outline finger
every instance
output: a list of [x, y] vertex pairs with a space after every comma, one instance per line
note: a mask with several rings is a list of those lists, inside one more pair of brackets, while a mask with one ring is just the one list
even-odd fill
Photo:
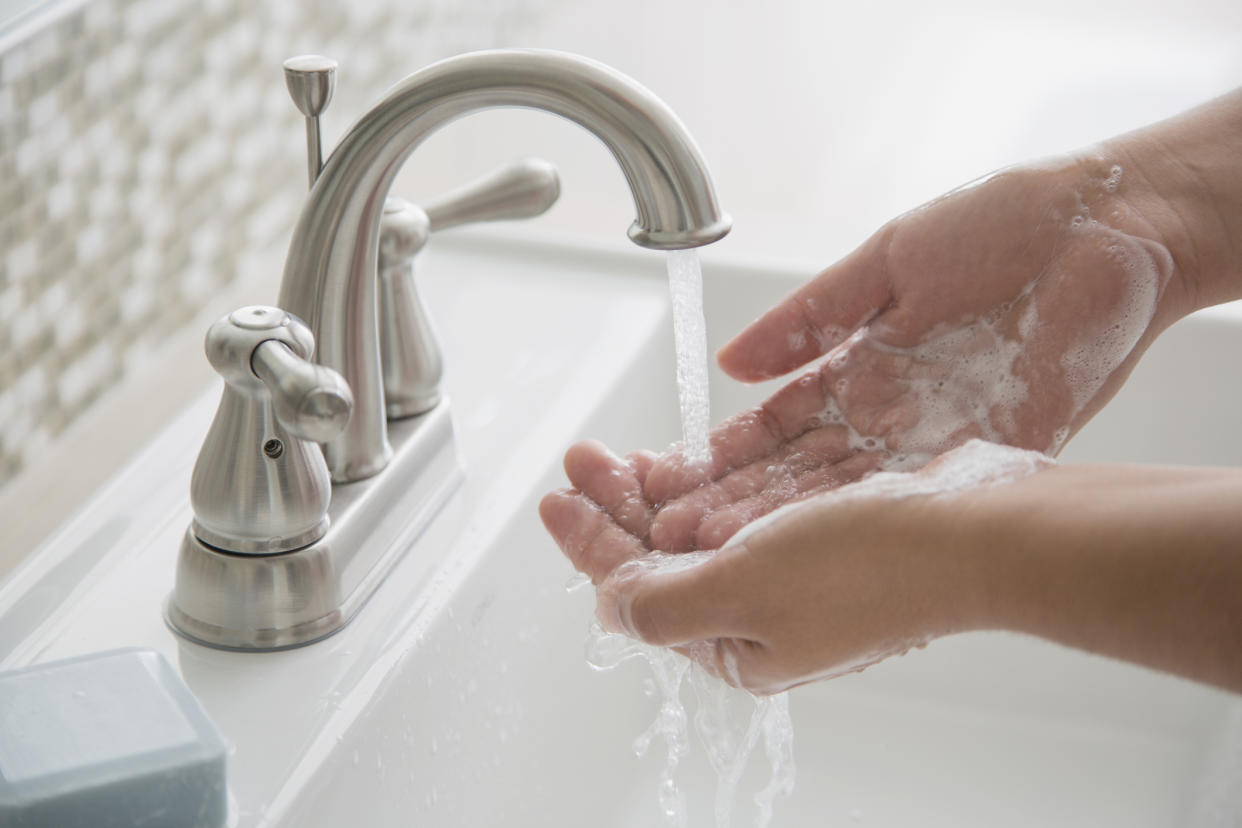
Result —
[[586, 574], [597, 584], [624, 563], [646, 553], [647, 549], [639, 538], [621, 528], [604, 510], [577, 491], [564, 489], [547, 494], [541, 502], [539, 509], [544, 525], [575, 568]]
[[[652, 521], [650, 529], [651, 547], [666, 551], [718, 548], [720, 544], [712, 542], [709, 536], [699, 536], [701, 525], [707, 517], [734, 504], [758, 497], [771, 504], [768, 510], [840, 475], [853, 475], [852, 466], [833, 473], [832, 468], [857, 453], [851, 444], [849, 431], [843, 426], [831, 425], [811, 430], [777, 448], [774, 452], [672, 501], [659, 510]], [[820, 476], [808, 476], [801, 486], [799, 480], [813, 472]]]
[[763, 490], [767, 479], [765, 464], [754, 464], [730, 473], [719, 480], [701, 487], [667, 504], [658, 511], [651, 524], [650, 540], [652, 548], [667, 552], [682, 552], [699, 548], [695, 541], [698, 529], [705, 516], [732, 503], [750, 498]]
[[644, 496], [641, 484], [631, 466], [613, 454], [601, 442], [590, 440], [574, 444], [566, 453], [563, 465], [571, 483], [592, 501], [602, 507], [624, 530], [644, 539], [649, 531], [652, 511]]
[[710, 464], [700, 466], [688, 465], [677, 451], [659, 458], [646, 478], [644, 488], [648, 501], [654, 504], [666, 503], [735, 470], [775, 454], [782, 445], [813, 429], [843, 420], [824, 377], [823, 369], [816, 369], [801, 376], [779, 390], [757, 408], [734, 415], [715, 428], [711, 434], [712, 458]]
[[598, 587], [597, 618], [606, 630], [627, 635], [657, 646], [679, 646], [716, 638], [743, 636], [747, 612], [743, 603], [738, 601], [734, 582], [741, 569], [737, 565], [745, 557], [745, 549], [739, 545], [727, 556], [712, 554], [671, 555], [652, 553], [621, 566]]
[[753, 382], [780, 376], [801, 366], [832, 349], [888, 305], [892, 297], [891, 286], [884, 265], [890, 230], [875, 235], [860, 248], [795, 291], [732, 339], [717, 354], [718, 365], [729, 375], [742, 381]]
[[879, 468], [883, 455], [877, 452], [855, 454], [838, 463], [805, 471], [791, 479], [784, 490], [764, 490], [752, 497], [726, 505], [704, 516], [694, 535], [695, 547], [701, 549], [715, 549], [723, 547], [741, 528], [787, 504], [830, 491], [857, 481], [867, 474]]
[[658, 458], [657, 454], [648, 450], [637, 450], [626, 455], [626, 459], [639, 483], [640, 487], [644, 485], [648, 474]]

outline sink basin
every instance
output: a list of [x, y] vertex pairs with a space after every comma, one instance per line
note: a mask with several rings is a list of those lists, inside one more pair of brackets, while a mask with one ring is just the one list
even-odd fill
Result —
[[[230, 826], [553, 826], [658, 824], [656, 789], [663, 756], [634, 757], [630, 743], [654, 718], [658, 702], [642, 691], [647, 668], [633, 661], [602, 675], [586, 666], [582, 650], [593, 605], [591, 590], [565, 592], [570, 570], [540, 526], [535, 506], [545, 490], [564, 484], [558, 459], [569, 442], [590, 435], [621, 449], [664, 446], [679, 436], [663, 257], [515, 243], [492, 235], [439, 238], [419, 263], [421, 286], [440, 335], [467, 480], [352, 624], [336, 635], [310, 647], [269, 654], [224, 653], [184, 642], [166, 629], [160, 615], [189, 513], [188, 477], [219, 392], [210, 389], [0, 586], [0, 670], [124, 645], [154, 647], [169, 659], [230, 742]], [[792, 693], [799, 779], [795, 794], [775, 805], [777, 825], [1007, 825], [1159, 826], [1193, 824], [1240, 802], [1203, 798], [1231, 795], [1228, 741], [1242, 738], [1236, 698], [1153, 672], [1008, 634], [974, 634], [951, 638], [864, 672]], [[1190, 318], [1159, 341], [1122, 394], [1066, 451], [1065, 459], [1242, 464], [1242, 440], [1234, 427], [1242, 389], [1216, 387], [1214, 378], [1235, 373], [1230, 358], [1242, 340], [1242, 318], [1223, 311]], [[710, 342], [713, 348], [805, 275], [714, 263], [704, 266]], [[694, 748], [679, 773], [694, 826], [711, 825], [714, 778]], [[712, 401], [716, 419], [763, 397], [772, 386], [741, 387], [715, 374]], [[748, 803], [738, 801], [734, 824], [749, 824]]]

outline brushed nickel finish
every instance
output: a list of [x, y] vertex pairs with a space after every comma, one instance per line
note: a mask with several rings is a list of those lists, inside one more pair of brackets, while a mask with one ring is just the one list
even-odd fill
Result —
[[[353, 397], [337, 372], [309, 362], [315, 343], [305, 323], [274, 307], [245, 307], [219, 319], [207, 332], [205, 347], [209, 361], [226, 382], [221, 402], [197, 460], [191, 479], [191, 502], [195, 515], [191, 531], [204, 543], [225, 551], [244, 554], [267, 554], [291, 550], [311, 543], [326, 534], [331, 485], [322, 453], [312, 440], [329, 438], [339, 432], [348, 419]], [[255, 358], [264, 367], [258, 373], [251, 367]]]
[[503, 167], [438, 198], [424, 206], [432, 233], [471, 223], [530, 218], [543, 214], [555, 203], [560, 194], [560, 181], [555, 165], [542, 159], [528, 158]]
[[299, 111], [305, 116], [306, 122], [308, 169], [309, 183], [312, 187], [322, 167], [322, 154], [319, 117], [331, 101], [335, 86], [335, 74], [338, 64], [333, 59], [317, 55], [303, 55], [287, 59], [283, 65], [287, 87]]
[[544, 110], [576, 122], [599, 137], [621, 166], [635, 201], [637, 216], [628, 234], [637, 244], [658, 249], [694, 248], [725, 236], [732, 222], [719, 209], [706, 166], [690, 135], [670, 109], [643, 86], [602, 64], [565, 53], [535, 50], [501, 50], [460, 55], [415, 72], [397, 85], [349, 130], [327, 161], [298, 220], [289, 249], [278, 305], [305, 319], [316, 335], [319, 362], [340, 371], [355, 394], [355, 413], [340, 436], [325, 444], [325, 453], [334, 482], [356, 481], [378, 473], [389, 459], [377, 315], [377, 249], [385, 199], [401, 165], [429, 134], [451, 120], [488, 107], [513, 106]]
[[181, 544], [175, 585], [164, 612], [170, 627], [193, 641], [224, 649], [271, 650], [300, 646], [325, 637], [348, 623], [458, 486], [463, 476], [447, 401], [440, 398], [441, 355], [413, 285], [413, 259], [432, 231], [464, 223], [539, 215], [556, 200], [560, 181], [548, 163], [529, 160], [435, 202], [425, 210], [387, 195], [394, 177], [409, 154], [433, 131], [455, 118], [492, 106], [536, 108], [566, 117], [598, 135], [623, 169], [638, 211], [628, 235], [638, 244], [658, 249], [693, 248], [726, 235], [731, 220], [719, 210], [705, 164], [685, 128], [662, 102], [640, 85], [600, 63], [549, 51], [493, 51], [451, 58], [408, 76], [354, 125], [320, 171], [318, 117], [331, 98], [336, 61], [308, 55], [285, 62], [287, 86], [306, 119], [311, 192], [293, 233], [277, 308], [245, 307], [218, 321], [207, 334], [207, 357], [227, 382], [223, 398], [195, 468], [190, 491], [195, 517]]
[[386, 200], [381, 225], [378, 260], [379, 274], [379, 337], [385, 407], [388, 418], [400, 418], [420, 414], [434, 407], [441, 398], [439, 386], [443, 373], [441, 352], [431, 323], [418, 296], [414, 275], [414, 257], [427, 241], [431, 225], [426, 213], [410, 202], [391, 196]]
[[231, 554], [206, 544], [192, 531], [186, 531], [179, 553], [175, 586], [165, 605], [165, 620], [176, 632], [193, 641], [216, 648], [251, 651], [279, 650], [310, 644], [345, 627], [460, 485], [464, 475], [457, 453], [450, 408], [446, 401], [427, 414], [393, 423], [394, 460], [383, 476], [389, 485], [377, 486], [368, 481], [333, 486], [328, 516], [332, 529], [321, 539], [295, 551], [260, 556]]
[[352, 408], [352, 394], [338, 373], [295, 355], [287, 345], [275, 340], [262, 342], [254, 351], [251, 360], [252, 369], [270, 392], [275, 419], [293, 435], [307, 441], [322, 442], [336, 436], [348, 421]]
[[439, 385], [443, 371], [441, 356], [433, 328], [418, 296], [414, 270], [414, 258], [428, 240], [429, 233], [470, 223], [528, 218], [545, 213], [555, 202], [561, 192], [556, 168], [547, 161], [532, 158], [513, 163], [433, 201], [425, 210], [392, 195], [386, 199], [381, 220], [378, 251], [380, 352], [386, 414], [390, 419], [416, 415], [431, 409], [440, 399]]

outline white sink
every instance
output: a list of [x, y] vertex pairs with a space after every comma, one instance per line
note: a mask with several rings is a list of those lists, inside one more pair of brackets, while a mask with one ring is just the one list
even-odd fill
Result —
[[[213, 388], [0, 586], [0, 670], [122, 645], [152, 646], [167, 655], [235, 748], [230, 760], [231, 824], [239, 826], [645, 826], [659, 824], [655, 787], [663, 760], [656, 748], [640, 761], [629, 746], [655, 715], [657, 703], [641, 691], [646, 668], [632, 662], [604, 675], [587, 668], [582, 649], [593, 604], [590, 591], [565, 592], [569, 569], [540, 525], [535, 506], [545, 490], [564, 484], [558, 459], [569, 442], [592, 435], [622, 450], [671, 443], [678, 429], [662, 257], [652, 254], [600, 254], [469, 237], [438, 240], [418, 264], [423, 291], [441, 337], [468, 481], [354, 622], [337, 636], [299, 650], [257, 655], [215, 651], [181, 641], [164, 627], [159, 609], [171, 585], [178, 542], [189, 520], [188, 475], [216, 402]], [[1228, 738], [1242, 738], [1234, 697], [1173, 678], [1014, 636], [980, 633], [937, 642], [925, 650], [791, 695], [799, 776], [796, 794], [777, 803], [774, 825], [1165, 826], [1209, 818], [1202, 797], [1230, 773]], [[1217, 388], [1214, 378], [1237, 374], [1230, 358], [1242, 345], [1242, 319], [1221, 313], [1188, 319], [1159, 342], [1116, 403], [1070, 446], [1065, 459], [1242, 463], [1242, 438], [1233, 427], [1242, 404], [1242, 387]], [[706, 305], [713, 348], [804, 276], [716, 265], [708, 252]], [[713, 779], [699, 750], [684, 761], [680, 778], [690, 797], [691, 825], [711, 825]], [[737, 386], [714, 374], [713, 407], [717, 419], [762, 397], [769, 388]], [[751, 812], [739, 802], [734, 824], [747, 825]]]

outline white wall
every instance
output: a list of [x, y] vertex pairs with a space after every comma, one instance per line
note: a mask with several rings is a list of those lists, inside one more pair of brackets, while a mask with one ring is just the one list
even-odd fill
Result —
[[[735, 232], [709, 254], [722, 256], [779, 257], [813, 268], [845, 253], [890, 217], [986, 172], [1024, 159], [1061, 152], [1155, 121], [1242, 84], [1242, 2], [1195, 0], [1177, 4], [1153, 0], [1059, 1], [1039, 3], [936, 2], [834, 3], [811, 0], [771, 0], [762, 4], [703, 0], [636, 0], [626, 3], [580, 0], [564, 3], [536, 26], [528, 45], [572, 50], [600, 59], [636, 77], [672, 105], [694, 134], [715, 175], [722, 204], [736, 218]], [[618, 241], [633, 215], [622, 179], [606, 152], [578, 128], [532, 112], [494, 112], [474, 116], [444, 130], [411, 159], [398, 187], [411, 198], [434, 193], [512, 156], [540, 153], [564, 170], [564, 200], [540, 227]]]

